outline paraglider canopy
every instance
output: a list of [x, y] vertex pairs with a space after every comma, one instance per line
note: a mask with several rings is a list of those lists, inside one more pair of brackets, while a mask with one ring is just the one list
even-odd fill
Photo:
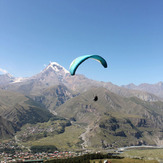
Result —
[[107, 68], [107, 61], [106, 63], [105, 59], [98, 55], [83, 55], [85, 56], [81, 56], [72, 61], [71, 66], [70, 64], [70, 69], [69, 70], [71, 75], [75, 75], [75, 73], [80, 64], [84, 62], [85, 60], [90, 59], [88, 58], [94, 59], [98, 61], [102, 64], [104, 68]]

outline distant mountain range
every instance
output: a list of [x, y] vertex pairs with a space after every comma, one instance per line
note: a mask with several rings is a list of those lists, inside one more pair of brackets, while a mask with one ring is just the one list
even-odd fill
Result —
[[150, 84], [144, 83], [137, 86], [133, 84], [125, 85], [122, 86], [122, 87], [133, 90], [140, 90], [146, 92], [151, 93], [159, 97], [163, 98], [163, 82], [159, 82], [155, 84]]
[[[6, 138], [6, 133], [10, 138], [28, 124], [36, 125], [41, 122], [46, 124], [48, 123], [52, 126], [53, 122], [51, 120], [57, 120], [58, 128], [63, 128], [64, 123], [69, 125], [64, 125], [67, 129], [57, 133], [61, 135], [64, 131], [69, 133], [72, 138], [71, 132], [67, 132], [71, 129], [76, 128], [74, 132], [80, 131], [79, 133], [84, 130], [81, 134], [75, 137], [76, 142], [76, 148], [105, 148], [129, 145], [139, 145], [143, 144], [154, 145], [159, 145], [163, 144], [163, 93], [163, 84], [162, 82], [155, 84], [142, 84], [138, 86], [131, 84], [121, 87], [108, 82], [101, 82], [89, 79], [82, 75], [71, 76], [67, 70], [56, 62], [51, 62], [46, 68], [39, 73], [29, 78], [16, 78], [8, 74], [0, 75], [0, 138]], [[56, 132], [49, 133], [54, 129], [50, 128], [41, 135], [48, 135], [46, 138], [50, 140], [52, 136], [55, 136]], [[41, 137], [36, 137], [36, 143], [33, 139], [33, 144], [37, 144], [37, 138], [40, 142], [44, 142], [45, 138]], [[70, 140], [66, 139], [63, 143], [68, 145]], [[98, 102], [93, 100], [94, 96], [98, 96]], [[8, 126], [9, 131], [6, 130], [6, 126]], [[65, 119], [72, 122], [68, 123]], [[74, 126], [78, 125], [78, 129]]]

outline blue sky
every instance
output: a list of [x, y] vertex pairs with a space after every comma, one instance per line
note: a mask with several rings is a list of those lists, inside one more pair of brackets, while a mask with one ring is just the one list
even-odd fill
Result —
[[108, 61], [108, 68], [104, 69], [99, 63], [93, 60], [88, 60], [79, 67], [76, 73], [84, 74], [86, 77], [100, 81], [111, 82], [118, 85], [123, 85], [131, 83], [139, 84], [142, 83], [156, 83], [163, 80], [163, 30], [163, 0], [13, 0], [0, 0], [0, 69], [1, 73], [5, 71], [17, 77], [28, 77], [38, 73], [51, 61], [57, 62], [68, 70], [72, 60], [79, 56], [84, 55], [94, 54], [103, 56]]

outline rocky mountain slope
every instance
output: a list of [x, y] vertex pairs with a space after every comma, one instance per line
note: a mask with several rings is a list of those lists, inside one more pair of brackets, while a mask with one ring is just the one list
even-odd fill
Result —
[[31, 98], [38, 103], [42, 104], [44, 107], [54, 113], [54, 111], [57, 107], [61, 105], [66, 101], [69, 99], [74, 97], [75, 95], [74, 93], [65, 86], [60, 84], [61, 85], [55, 85], [57, 86], [50, 87], [44, 90], [40, 93], [36, 95], [30, 95]]

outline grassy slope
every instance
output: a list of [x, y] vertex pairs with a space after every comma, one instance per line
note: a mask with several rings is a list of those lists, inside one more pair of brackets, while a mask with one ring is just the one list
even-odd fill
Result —
[[15, 125], [11, 122], [5, 119], [0, 116], [0, 139], [8, 139], [12, 137], [13, 137], [13, 136], [15, 133], [16, 129], [16, 125]]
[[74, 126], [70, 126], [65, 128], [65, 132], [64, 133], [56, 134], [52, 135], [54, 136], [49, 136], [44, 138], [38, 139], [40, 140], [29, 141], [23, 144], [27, 146], [40, 145], [54, 145], [60, 150], [64, 150], [62, 151], [69, 150], [79, 149], [81, 148], [80, 145], [78, 145], [81, 141], [79, 137], [83, 131], [83, 128], [80, 127], [76, 125], [72, 125]]
[[38, 104], [36, 103], [31, 99], [19, 93], [15, 92], [0, 90], [0, 115], [4, 118], [5, 118], [18, 125], [19, 127], [27, 123], [34, 123], [48, 121], [49, 119], [50, 118], [54, 116], [50, 113], [50, 112], [43, 108]]

